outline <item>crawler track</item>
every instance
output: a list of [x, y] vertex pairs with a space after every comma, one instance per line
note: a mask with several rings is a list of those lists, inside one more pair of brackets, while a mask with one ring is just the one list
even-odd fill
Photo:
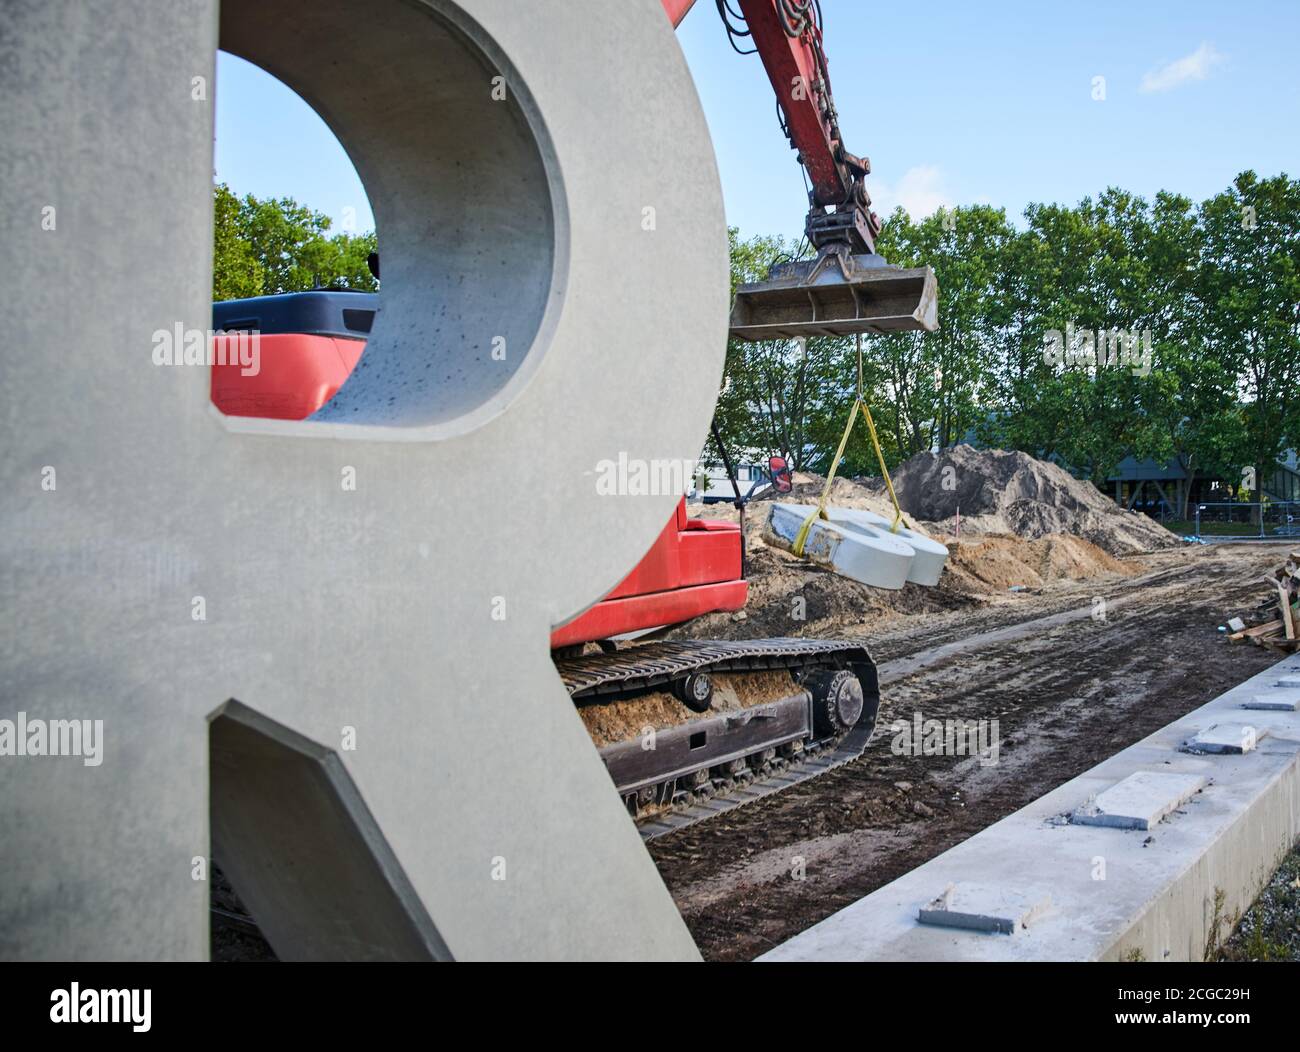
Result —
[[685, 641], [661, 642], [629, 647], [611, 654], [595, 654], [555, 661], [555, 665], [571, 697], [578, 703], [600, 697], [622, 697], [660, 688], [687, 672], [735, 672], [786, 668], [796, 670], [825, 666], [844, 667], [854, 663], [875, 665], [861, 643], [830, 640], [775, 638], [739, 641]]
[[742, 788], [736, 788], [723, 795], [663, 814], [646, 818], [637, 823], [643, 840], [650, 840], [725, 813], [833, 770], [861, 756], [871, 741], [875, 728], [874, 719], [870, 726], [860, 726], [829, 746], [811, 753], [785, 770], [756, 780]]
[[[823, 774], [859, 757], [871, 740], [880, 699], [875, 664], [863, 645], [843, 641], [778, 638], [746, 641], [681, 641], [652, 643], [609, 654], [595, 654], [555, 661], [558, 672], [575, 703], [597, 703], [659, 690], [690, 673], [729, 673], [787, 669], [799, 680], [818, 669], [850, 669], [856, 674], [865, 694], [862, 720], [840, 737], [810, 738], [802, 750], [774, 766], [761, 761], [766, 746], [733, 757], [753, 764], [743, 781], [715, 780], [716, 794], [703, 799], [677, 791], [678, 777], [667, 777], [657, 793], [658, 806], [636, 815], [642, 839], [649, 840], [714, 817]], [[686, 804], [673, 802], [684, 797]]]
[[[755, 780], [744, 787], [737, 787], [708, 800], [638, 819], [638, 828], [643, 840], [651, 840], [728, 812], [828, 772], [861, 757], [874, 738], [875, 720], [868, 726], [860, 727], [837, 740], [821, 744], [787, 769]], [[976, 652], [1002, 643], [1032, 636], [1091, 617], [1091, 607], [1078, 607], [985, 632], [887, 662], [877, 669], [880, 683], [898, 681], [932, 665], [947, 662], [963, 653]], [[677, 659], [689, 661], [690, 652], [702, 656], [715, 651], [719, 657], [737, 647], [758, 648], [763, 660], [768, 660], [767, 644], [784, 655], [801, 653], [810, 643], [831, 653], [841, 653], [846, 644], [782, 639], [748, 643], [704, 642], [695, 648], [689, 643], [663, 644], [672, 648], [693, 647]], [[1189, 568], [1181, 567], [1149, 576], [1149, 586], [1189, 574]], [[628, 662], [628, 667], [643, 668], [671, 664], [653, 659], [638, 658]], [[1112, 611], [1133, 601], [1132, 594], [1111, 600]], [[1053, 657], [1044, 654], [1033, 661], [1035, 665], [1049, 663]], [[612, 674], [601, 682], [608, 685], [622, 681]], [[803, 648], [786, 649], [790, 643], [804, 644]], [[733, 667], [772, 667], [760, 664]]]

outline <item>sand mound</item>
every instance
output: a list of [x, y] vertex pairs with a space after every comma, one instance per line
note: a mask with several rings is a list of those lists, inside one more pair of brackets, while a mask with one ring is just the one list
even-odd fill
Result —
[[950, 556], [945, 568], [945, 577], [951, 577], [950, 586], [971, 593], [999, 591], [1017, 587], [1032, 589], [1060, 580], [1083, 580], [1110, 574], [1131, 575], [1140, 571], [1142, 566], [1121, 561], [1085, 539], [1065, 534], [1054, 534], [1033, 540], [997, 535], [949, 541]]
[[[1056, 465], [1017, 451], [979, 450], [962, 444], [939, 453], [919, 453], [897, 468], [891, 477], [905, 513], [933, 525], [931, 533], [951, 533], [959, 508], [962, 533], [1007, 534], [1030, 540], [1052, 534], [1070, 534], [1084, 539], [1115, 556], [1178, 546], [1175, 536], [1144, 515], [1123, 510], [1090, 483], [1080, 481]], [[860, 480], [855, 487], [885, 497], [883, 480]]]
[[[951, 554], [937, 588], [908, 585], [898, 592], [865, 587], [765, 543], [761, 535], [770, 499], [815, 504], [825, 480], [815, 475], [796, 473], [791, 495], [768, 494], [752, 502], [745, 515], [750, 594], [744, 615], [711, 614], [671, 634], [683, 638], [755, 638], [767, 636], [822, 636], [906, 616], [922, 616], [981, 605], [1016, 588], [1035, 590], [1059, 581], [1076, 581], [1141, 572], [1142, 564], [1115, 557], [1178, 544], [1174, 536], [1144, 517], [1117, 509], [1104, 495], [1055, 466], [1022, 454], [957, 447], [938, 456], [924, 454], [902, 465], [894, 478], [909, 523], [948, 545]], [[835, 479], [831, 500], [835, 506], [868, 509], [890, 518], [893, 512], [882, 479]], [[737, 511], [729, 505], [691, 506], [691, 515], [737, 521]], [[961, 540], [951, 537], [953, 512], [961, 502]]]
[[[1034, 591], [1058, 581], [1078, 581], [1143, 572], [1141, 562], [1120, 560], [1083, 538], [1060, 534], [1029, 540], [1008, 536], [940, 537], [951, 553], [938, 586], [930, 588], [909, 584], [897, 592], [867, 587], [763, 542], [760, 533], [763, 509], [751, 508], [747, 520], [749, 597], [743, 614], [719, 613], [705, 616], [669, 634], [669, 638], [716, 638], [739, 639], [785, 636], [825, 637], [858, 631], [860, 626], [981, 606], [1017, 587]], [[709, 508], [708, 517], [735, 517], [734, 509]]]
[[[878, 492], [871, 484], [872, 479], [862, 482], [837, 476], [832, 485], [829, 503], [837, 507], [867, 510], [892, 518], [895, 511], [882, 484]], [[778, 501], [788, 503], [815, 505], [819, 500], [825, 484], [824, 477], [811, 473], [797, 472], [792, 475], [792, 491], [787, 494], [779, 494], [771, 487], [753, 498], [751, 516], [765, 520], [768, 510], [765, 502]]]

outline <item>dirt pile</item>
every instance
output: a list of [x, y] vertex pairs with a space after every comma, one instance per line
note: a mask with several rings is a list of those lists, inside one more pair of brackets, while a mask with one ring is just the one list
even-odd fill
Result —
[[[1027, 540], [1063, 533], [1081, 537], [1114, 556], [1177, 547], [1179, 539], [1146, 516], [1122, 509], [1090, 483], [1080, 481], [1058, 466], [1017, 451], [979, 450], [962, 444], [939, 453], [919, 453], [898, 467], [891, 477], [905, 513], [931, 525], [931, 533], [951, 533], [960, 509], [962, 534], [1007, 534]], [[886, 497], [883, 480], [861, 480], [856, 487]]]
[[[894, 513], [893, 506], [882, 484], [878, 490], [871, 484], [874, 480], [857, 481], [837, 476], [832, 485], [829, 504], [838, 507], [867, 510], [892, 518]], [[788, 503], [815, 505], [819, 500], [825, 484], [825, 478], [811, 473], [797, 472], [792, 475], [792, 491], [787, 494], [779, 494], [771, 487], [755, 497], [752, 503], [755, 515], [765, 517], [767, 513], [766, 502], [777, 501]]]
[[1111, 574], [1130, 576], [1143, 570], [1140, 564], [1122, 561], [1085, 539], [1067, 534], [1054, 534], [1031, 540], [997, 536], [948, 540], [950, 555], [943, 574], [953, 588], [971, 594], [987, 593], [1015, 588], [1034, 589], [1062, 580], [1083, 580]]
[[[858, 627], [883, 623], [902, 617], [923, 616], [982, 606], [1011, 597], [1010, 589], [1034, 591], [1058, 582], [1137, 574], [1144, 568], [1139, 561], [1122, 561], [1084, 539], [1066, 534], [1026, 540], [1003, 536], [964, 536], [959, 540], [933, 533], [951, 552], [938, 587], [928, 588], [910, 584], [895, 592], [864, 586], [764, 542], [760, 534], [767, 506], [750, 506], [746, 518], [749, 596], [744, 612], [711, 614], [671, 633], [669, 638], [759, 638], [773, 636], [814, 636], [860, 631]], [[735, 509], [714, 505], [702, 512], [692, 507], [692, 513], [736, 521]]]

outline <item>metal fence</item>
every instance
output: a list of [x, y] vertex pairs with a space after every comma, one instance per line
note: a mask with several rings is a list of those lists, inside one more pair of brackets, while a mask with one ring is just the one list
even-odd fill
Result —
[[1195, 506], [1195, 533], [1196, 537], [1231, 536], [1244, 538], [1281, 539], [1300, 536], [1300, 502], [1267, 501], [1263, 503], [1220, 502], [1201, 503]]

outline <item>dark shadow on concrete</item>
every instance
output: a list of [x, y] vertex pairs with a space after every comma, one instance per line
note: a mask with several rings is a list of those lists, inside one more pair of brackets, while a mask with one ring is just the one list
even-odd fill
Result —
[[337, 754], [232, 699], [210, 716], [210, 810], [212, 854], [280, 960], [451, 960], [451, 955]]

